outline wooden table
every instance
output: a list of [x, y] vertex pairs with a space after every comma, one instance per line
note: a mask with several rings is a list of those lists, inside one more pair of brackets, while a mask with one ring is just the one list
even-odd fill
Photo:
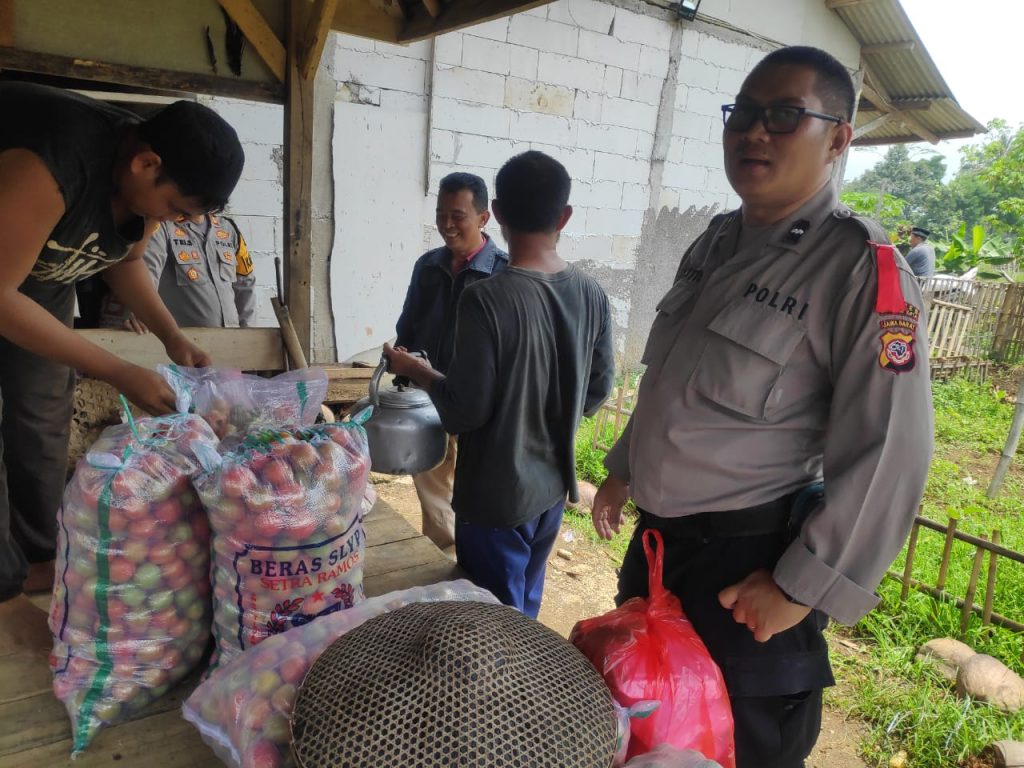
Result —
[[[71, 761], [70, 723], [62, 703], [55, 698], [51, 689], [51, 674], [46, 660], [21, 654], [0, 655], [0, 768], [49, 768], [59, 766], [70, 768], [203, 768], [223, 765], [201, 740], [196, 729], [181, 718], [180, 707], [195, 685], [195, 676], [185, 681], [130, 722], [105, 729], [76, 761]], [[458, 568], [436, 546], [387, 505], [380, 501], [366, 518], [367, 546], [364, 585], [367, 596], [458, 578]]]

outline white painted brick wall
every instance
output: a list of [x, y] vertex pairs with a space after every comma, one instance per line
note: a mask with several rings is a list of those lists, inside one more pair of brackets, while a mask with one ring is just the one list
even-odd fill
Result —
[[519, 14], [511, 17], [507, 38], [508, 42], [535, 48], [539, 50], [570, 56], [577, 55], [579, 31], [575, 26], [553, 22], [533, 16]]
[[722, 169], [722, 146], [718, 143], [703, 142], [695, 139], [685, 139], [683, 151], [683, 162], [692, 166], [718, 169]]
[[463, 41], [462, 60], [462, 67], [503, 75], [508, 75], [511, 70], [511, 61], [513, 46], [496, 41], [467, 35]]
[[511, 111], [503, 108], [480, 105], [441, 97], [434, 99], [433, 120], [434, 127], [458, 132], [502, 138], [510, 138]]
[[623, 74], [623, 70], [617, 67], [608, 66], [606, 69], [603, 82], [603, 90], [606, 95], [613, 96], [620, 96]]
[[653, 153], [654, 139], [654, 134], [643, 131], [639, 131], [637, 137], [637, 148], [634, 157], [650, 161]]
[[378, 53], [368, 53], [343, 49], [337, 63], [337, 76], [340, 81], [350, 81], [383, 88], [414, 93], [422, 93], [425, 85], [426, 71], [426, 62], [416, 59]]
[[628, 183], [623, 185], [623, 191], [621, 201], [621, 207], [625, 210], [634, 210], [645, 211], [650, 205], [650, 187], [645, 184]]
[[714, 117], [721, 115], [721, 107], [723, 103], [728, 103], [731, 97], [724, 96], [716, 90], [708, 90], [697, 87], [688, 87], [685, 104], [685, 111], [705, 116]]
[[510, 46], [510, 75], [516, 77], [528, 80], [538, 80], [538, 63], [539, 51], [535, 49], [516, 45]]
[[709, 35], [701, 35], [698, 47], [698, 59], [715, 62], [718, 66], [740, 70], [747, 69], [748, 61], [752, 54], [751, 47], [740, 45], [736, 43], [725, 41]]
[[640, 14], [620, 8], [616, 13], [614, 21], [614, 36], [618, 39], [623, 41], [632, 42], [666, 50], [670, 49], [673, 25], [660, 19]]
[[595, 157], [594, 180], [604, 180], [639, 183], [646, 183], [649, 178], [649, 162], [619, 155], [597, 152]]
[[455, 162], [455, 147], [457, 134], [452, 131], [431, 129], [431, 160], [446, 163], [451, 163]]
[[505, 77], [487, 72], [459, 67], [442, 66], [435, 69], [434, 76], [434, 91], [436, 96], [473, 102], [498, 107], [503, 106], [505, 101]]
[[662, 182], [665, 186], [681, 190], [702, 190], [706, 185], [707, 169], [703, 167], [697, 167], [681, 162], [665, 162], [663, 170]]
[[283, 214], [283, 186], [279, 181], [259, 180], [248, 180], [238, 185], [231, 196], [230, 202], [229, 213], [237, 212], [241, 214], [274, 218], [281, 218]]
[[624, 210], [617, 208], [600, 209], [594, 208], [588, 210], [586, 228], [586, 234], [611, 236], [622, 235], [639, 235], [642, 227], [644, 211], [640, 210]]
[[583, 235], [563, 238], [558, 247], [560, 255], [568, 261], [574, 262], [579, 261], [593, 262], [599, 264], [604, 264], [612, 261], [613, 249], [613, 240], [612, 236]]
[[[482, 167], [492, 169], [497, 169], [510, 157], [517, 152], [517, 143], [507, 139], [498, 139], [467, 134], [459, 135], [456, 141], [455, 164], [460, 165]], [[525, 150], [528, 145], [518, 145], [519, 152]]]
[[406, 58], [412, 58], [424, 61], [428, 61], [431, 55], [431, 42], [428, 40], [424, 40], [402, 45], [378, 41], [375, 44], [375, 51], [385, 55], [391, 55]]
[[638, 132], [634, 129], [605, 125], [593, 125], [581, 122], [578, 127], [578, 145], [583, 148], [622, 155], [631, 156], [636, 152]]
[[540, 50], [538, 60], [538, 72], [537, 79], [542, 82], [557, 85], [562, 85], [587, 91], [601, 91], [605, 81], [605, 69], [604, 65], [571, 57], [554, 54]]
[[602, 120], [605, 124], [654, 132], [657, 121], [658, 106], [616, 97], [606, 96], [603, 102], [602, 113]]
[[242, 179], [265, 180], [282, 182], [282, 168], [280, 164], [282, 160], [282, 149], [280, 145], [248, 143], [244, 148], [245, 160]]
[[747, 71], [741, 71], [728, 68], [723, 68], [719, 70], [718, 90], [720, 93], [727, 94], [734, 96], [739, 92], [748, 73]]
[[664, 79], [640, 74], [630, 71], [623, 71], [620, 92], [622, 98], [642, 102], [656, 106], [660, 103]]
[[588, 123], [599, 123], [601, 120], [602, 107], [604, 95], [577, 90], [574, 103], [574, 109], [573, 116], [578, 120], [584, 121]]
[[567, 147], [576, 146], [577, 126], [576, 121], [554, 116], [535, 113], [512, 112], [509, 137], [521, 141], [540, 142]]
[[464, 37], [460, 31], [447, 34], [435, 38], [436, 49], [435, 50], [435, 60], [437, 64], [446, 64], [456, 66], [462, 65], [462, 57]]
[[673, 138], [677, 137], [706, 141], [710, 140], [713, 131], [719, 131], [722, 126], [721, 120], [710, 116], [687, 112], [676, 111], [673, 124]]
[[647, 45], [642, 45], [640, 52], [638, 71], [643, 74], [656, 77], [661, 79], [665, 78], [668, 72], [669, 64], [669, 56], [668, 51]]
[[553, 157], [563, 164], [572, 179], [577, 179], [585, 182], [592, 179], [595, 160], [595, 153], [588, 150], [552, 145], [542, 142], [532, 142], [529, 149], [543, 152]]
[[641, 46], [637, 43], [623, 42], [609, 35], [580, 29], [578, 56], [584, 59], [619, 67], [623, 69], [636, 71], [639, 64]]
[[510, 19], [505, 17], [469, 27], [466, 33], [475, 36], [503, 42], [508, 41], [508, 34]]
[[593, 0], [558, 0], [548, 6], [548, 19], [592, 31], [603, 33], [609, 33], [616, 11], [614, 6]]
[[522, 79], [509, 77], [505, 80], [504, 99], [504, 106], [519, 111], [529, 111], [569, 118], [574, 116], [574, 101], [576, 97], [575, 90], [560, 86], [555, 86]]

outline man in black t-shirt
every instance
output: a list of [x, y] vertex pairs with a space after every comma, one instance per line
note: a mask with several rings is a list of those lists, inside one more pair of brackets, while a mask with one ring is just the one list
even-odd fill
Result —
[[75, 282], [102, 271], [108, 284], [164, 344], [169, 359], [183, 365], [207, 365], [210, 359], [184, 336], [161, 301], [141, 256], [148, 236], [161, 220], [202, 214], [223, 207], [237, 182], [245, 159], [235, 131], [210, 109], [193, 102], [175, 102], [142, 123], [132, 114], [68, 91], [21, 83], [0, 83], [0, 293], [0, 455], [0, 653], [26, 648], [45, 652], [50, 644], [44, 616], [23, 594], [23, 588], [52, 585], [56, 516], [65, 477], [74, 370], [110, 383], [148, 413], [172, 412], [175, 395], [159, 375], [114, 356], [71, 332]]
[[568, 203], [571, 181], [563, 165], [541, 152], [530, 151], [510, 159], [497, 174], [493, 209], [509, 247], [509, 265], [503, 272], [467, 287], [461, 296], [456, 323], [454, 353], [446, 377], [400, 349], [385, 348], [393, 371], [427, 389], [447, 432], [459, 435], [460, 449], [455, 475], [453, 506], [456, 517], [455, 542], [458, 563], [474, 583], [489, 590], [501, 601], [536, 619], [540, 607], [547, 560], [559, 531], [567, 495], [578, 501], [575, 468], [574, 439], [582, 415], [593, 415], [612, 389], [614, 374], [609, 301], [597, 282], [560, 258], [556, 249], [559, 234], [573, 213]]

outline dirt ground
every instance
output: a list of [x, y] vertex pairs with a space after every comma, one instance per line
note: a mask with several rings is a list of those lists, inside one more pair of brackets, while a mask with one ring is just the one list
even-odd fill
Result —
[[[549, 560], [544, 597], [539, 619], [542, 623], [567, 637], [575, 621], [606, 612], [614, 607], [615, 564], [601, 547], [573, 534], [569, 528], [564, 526], [559, 540]], [[857, 747], [867, 730], [859, 721], [849, 720], [839, 711], [826, 707], [820, 738], [807, 763], [807, 768], [869, 768], [857, 753]], [[420, 524], [420, 507], [411, 479], [406, 477], [374, 484], [379, 496], [419, 530]], [[569, 560], [558, 554], [559, 550], [570, 556]]]

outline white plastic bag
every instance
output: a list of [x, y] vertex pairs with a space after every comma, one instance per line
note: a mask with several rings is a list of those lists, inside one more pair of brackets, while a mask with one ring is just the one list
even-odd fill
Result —
[[375, 617], [412, 603], [451, 601], [471, 601], [498, 604], [492, 594], [464, 580], [459, 580], [394, 592], [364, 602], [348, 610], [336, 613], [269, 639], [220, 666], [196, 689], [183, 706], [183, 717], [198, 728], [203, 739], [225, 763], [233, 768], [290, 768], [295, 765], [290, 750], [290, 717], [299, 685], [314, 662], [337, 638]]
[[55, 589], [48, 621], [55, 640], [51, 660], [54, 694], [65, 704], [71, 720], [75, 753], [84, 749], [101, 727], [128, 717], [162, 695], [199, 663], [210, 637], [209, 528], [189, 480], [199, 469], [197, 454], [216, 454], [216, 437], [205, 421], [196, 416], [180, 414], [109, 427], [79, 462], [65, 492], [59, 518]]

